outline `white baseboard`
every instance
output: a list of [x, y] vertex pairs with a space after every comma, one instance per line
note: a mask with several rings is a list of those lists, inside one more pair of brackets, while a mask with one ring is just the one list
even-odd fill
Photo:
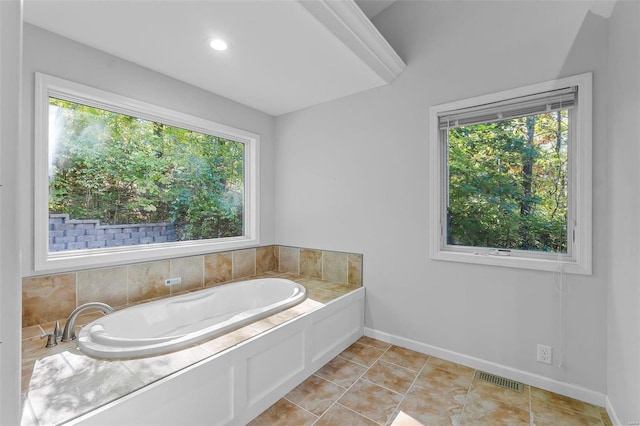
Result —
[[610, 419], [614, 426], [615, 425], [622, 425], [622, 424], [608, 396], [606, 396], [605, 401], [605, 407]]
[[613, 422], [614, 418], [611, 413], [615, 414], [613, 407], [609, 410], [611, 404], [604, 405], [608, 401], [605, 394], [579, 386], [571, 384], [492, 362], [424, 343], [365, 327], [364, 331], [365, 335], [388, 343], [403, 347], [477, 369], [504, 377], [559, 394], [606, 408]]

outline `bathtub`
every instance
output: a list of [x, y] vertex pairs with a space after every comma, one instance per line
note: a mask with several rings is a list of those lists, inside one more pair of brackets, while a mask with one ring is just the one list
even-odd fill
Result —
[[[329, 302], [311, 304], [312, 308], [290, 320], [203, 359], [138, 389], [66, 422], [65, 426], [139, 425], [170, 426], [180, 425], [243, 426], [292, 390], [363, 335], [365, 288], [361, 287]], [[125, 364], [142, 363], [143, 369], [135, 368], [134, 372], [152, 367], [154, 362], [163, 363], [167, 360], [146, 359], [108, 362]], [[60, 396], [54, 388], [51, 399], [43, 399], [47, 406], [65, 405], [50, 403]], [[103, 370], [104, 361], [96, 361], [97, 370]], [[108, 384], [109, 388], [116, 388], [116, 384]], [[105, 382], [100, 381], [101, 390]]]
[[115, 359], [136, 358], [156, 355], [181, 349], [200, 341], [218, 336], [298, 304], [306, 298], [306, 291], [304, 287], [290, 280], [279, 278], [260, 278], [227, 284], [196, 292], [150, 302], [120, 310], [92, 322], [81, 329], [77, 341], [78, 349], [85, 354], [98, 358]]

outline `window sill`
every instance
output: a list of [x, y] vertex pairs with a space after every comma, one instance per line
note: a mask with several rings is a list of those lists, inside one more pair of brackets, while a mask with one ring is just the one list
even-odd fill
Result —
[[560, 260], [552, 257], [543, 259], [539, 258], [532, 258], [517, 256], [512, 256], [490, 255], [486, 249], [484, 253], [458, 252], [441, 250], [431, 254], [431, 259], [436, 260], [448, 261], [493, 266], [526, 269], [552, 272], [561, 271], [565, 273], [585, 275], [592, 275], [591, 265], [582, 264], [574, 260]]
[[36, 258], [35, 270], [39, 273], [54, 273], [80, 269], [112, 266], [190, 256], [200, 255], [224, 251], [248, 248], [257, 246], [260, 242], [258, 238], [239, 237], [241, 238], [223, 239], [215, 241], [207, 240], [198, 240], [173, 243], [153, 244], [130, 246], [122, 251], [122, 247], [103, 250], [99, 249], [83, 250], [80, 254], [79, 251], [50, 253], [46, 258]]

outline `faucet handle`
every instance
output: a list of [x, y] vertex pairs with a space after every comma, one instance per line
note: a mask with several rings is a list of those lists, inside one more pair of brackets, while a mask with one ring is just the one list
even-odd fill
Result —
[[54, 331], [50, 333], [46, 333], [40, 336], [41, 340], [42, 339], [46, 337], [48, 338], [47, 341], [46, 348], [50, 348], [55, 346], [58, 344], [57, 341], [57, 336]]
[[53, 333], [57, 339], [60, 339], [62, 336], [62, 330], [60, 326], [59, 321], [56, 321]]

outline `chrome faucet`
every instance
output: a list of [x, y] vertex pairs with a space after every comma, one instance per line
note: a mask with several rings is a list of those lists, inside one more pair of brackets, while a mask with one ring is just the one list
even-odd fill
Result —
[[114, 309], [108, 305], [104, 303], [98, 302], [89, 302], [91, 303], [86, 303], [74, 309], [71, 313], [65, 325], [64, 330], [62, 334], [61, 341], [65, 342], [70, 341], [76, 339], [75, 328], [75, 324], [77, 316], [81, 313], [87, 310], [93, 309], [97, 309], [104, 313], [105, 315], [114, 312]]
[[47, 337], [47, 343], [45, 347], [48, 348], [54, 347], [58, 344], [57, 339], [61, 337], [62, 333], [60, 328], [59, 321], [56, 321], [54, 329], [51, 333], [46, 333], [40, 336], [40, 339]]

